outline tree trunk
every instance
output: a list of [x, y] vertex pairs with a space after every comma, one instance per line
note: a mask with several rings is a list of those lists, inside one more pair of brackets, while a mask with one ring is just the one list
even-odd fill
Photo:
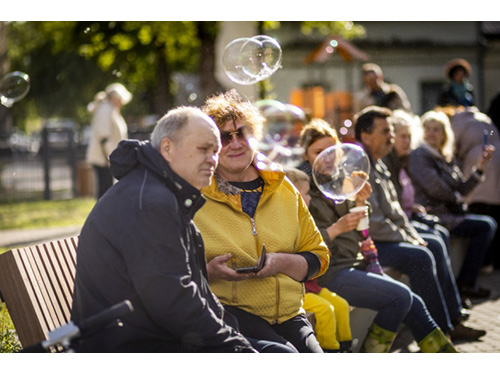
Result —
[[216, 63], [215, 56], [215, 44], [219, 23], [216, 21], [206, 21], [202, 22], [197, 22], [198, 37], [199, 37], [201, 45], [201, 54], [199, 67], [200, 83], [200, 99], [203, 104], [206, 98], [215, 93], [222, 90], [222, 88], [215, 79], [215, 67]]
[[173, 107], [173, 100], [170, 89], [170, 73], [167, 62], [166, 57], [166, 47], [163, 43], [156, 49], [157, 53], [157, 61], [156, 70], [157, 84], [155, 90], [155, 100], [154, 100], [156, 112], [161, 116]]
[[[0, 80], [8, 73], [9, 65], [10, 65], [7, 56], [7, 23], [3, 21], [0, 21]], [[12, 119], [7, 108], [0, 104], [0, 134], [7, 134], [10, 130], [12, 126]]]

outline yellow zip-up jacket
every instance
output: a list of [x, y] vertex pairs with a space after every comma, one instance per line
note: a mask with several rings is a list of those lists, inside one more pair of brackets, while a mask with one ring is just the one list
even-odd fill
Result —
[[[231, 253], [233, 258], [227, 264], [232, 268], [254, 266], [259, 258], [265, 243], [267, 253], [278, 252], [292, 253], [309, 252], [316, 254], [321, 264], [320, 270], [315, 277], [322, 275], [329, 265], [329, 251], [306, 206], [297, 190], [282, 172], [259, 171], [265, 184], [253, 219], [242, 211], [239, 190], [224, 182], [213, 178], [210, 185], [201, 191], [208, 200], [195, 216], [195, 223], [201, 232], [205, 245], [207, 262], [220, 255]], [[302, 307], [304, 291], [303, 284], [281, 273], [262, 279], [250, 279], [234, 282], [217, 279], [210, 281], [210, 287], [223, 304], [235, 306], [260, 317], [272, 324], [281, 323], [304, 312]]]

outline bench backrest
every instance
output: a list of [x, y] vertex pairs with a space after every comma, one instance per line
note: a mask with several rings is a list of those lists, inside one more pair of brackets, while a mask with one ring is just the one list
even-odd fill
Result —
[[22, 345], [26, 347], [47, 339], [48, 332], [70, 321], [76, 262], [76, 250], [78, 242], [78, 236], [9, 251], [0, 255], [0, 290]]

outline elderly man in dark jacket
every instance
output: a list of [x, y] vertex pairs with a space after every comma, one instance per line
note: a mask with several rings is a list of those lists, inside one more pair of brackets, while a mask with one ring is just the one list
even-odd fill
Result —
[[134, 313], [123, 317], [121, 326], [116, 325], [102, 330], [82, 343], [78, 350], [97, 352], [255, 352], [248, 340], [238, 332], [236, 323], [225, 311], [208, 286], [203, 240], [191, 219], [204, 202], [199, 189], [208, 185], [217, 165], [220, 146], [219, 131], [211, 119], [196, 108], [183, 107], [171, 111], [160, 120], [153, 133], [151, 142], [122, 141], [110, 157], [113, 174], [119, 181], [97, 203], [83, 227], [77, 252], [77, 264], [72, 319], [77, 323], [125, 299], [131, 300], [135, 309]]

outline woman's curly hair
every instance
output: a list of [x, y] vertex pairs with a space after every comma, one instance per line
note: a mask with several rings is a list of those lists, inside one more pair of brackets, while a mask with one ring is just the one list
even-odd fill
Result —
[[235, 121], [240, 120], [251, 128], [255, 137], [260, 138], [262, 134], [262, 127], [264, 122], [264, 118], [256, 107], [249, 100], [244, 100], [241, 96], [234, 88], [223, 93], [217, 94], [209, 97], [201, 108], [207, 115], [211, 117], [220, 129], [229, 120]]

